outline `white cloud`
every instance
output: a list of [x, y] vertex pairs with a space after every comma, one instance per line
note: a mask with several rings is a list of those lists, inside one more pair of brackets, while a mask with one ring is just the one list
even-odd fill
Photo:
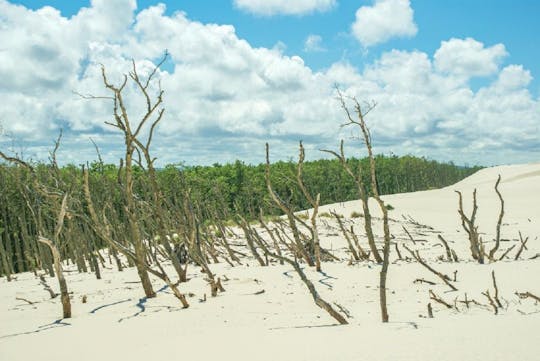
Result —
[[312, 13], [317, 11], [320, 12], [324, 12], [333, 8], [336, 4], [337, 0], [296, 0], [292, 1], [288, 0], [234, 0], [235, 6], [242, 10], [259, 15], [270, 16], [279, 14], [288, 15], [300, 15]]
[[[409, 153], [458, 162], [487, 163], [533, 160], [540, 153], [540, 100], [533, 97], [527, 89], [532, 77], [529, 71], [517, 64], [498, 69], [498, 52], [481, 46], [480, 55], [486, 50], [492, 55], [483, 57], [485, 65], [495, 64], [492, 82], [475, 92], [463, 78], [477, 73], [465, 65], [464, 70], [454, 71], [441, 65], [444, 52], [437, 51], [435, 55], [419, 51], [389, 51], [361, 70], [346, 62], [335, 63], [326, 70], [315, 72], [298, 56], [285, 56], [280, 48], [255, 48], [237, 35], [233, 26], [200, 23], [190, 20], [183, 12], [167, 16], [163, 5], [151, 7], [134, 14], [132, 1], [124, 1], [121, 8], [103, 6], [104, 2], [97, 2], [71, 19], [64, 18], [51, 8], [33, 11], [0, 0], [0, 56], [0, 95], [4, 103], [0, 110], [0, 122], [5, 132], [24, 142], [28, 149], [27, 153], [43, 160], [60, 127], [64, 128], [65, 139], [58, 158], [76, 162], [95, 157], [90, 136], [102, 146], [107, 161], [116, 161], [121, 155], [122, 142], [111, 127], [104, 125], [104, 120], [111, 120], [111, 102], [97, 100], [89, 101], [72, 94], [72, 89], [87, 94], [108, 95], [102, 84], [99, 63], [106, 65], [111, 81], [118, 82], [131, 66], [131, 57], [135, 58], [142, 75], [149, 70], [167, 47], [171, 55], [170, 63], [156, 74], [163, 87], [166, 112], [155, 138], [154, 149], [161, 163], [184, 161], [197, 164], [240, 159], [250, 162], [263, 162], [264, 142], [269, 141], [273, 146], [272, 159], [285, 158], [296, 153], [296, 142], [301, 139], [316, 149], [335, 146], [340, 136], [349, 136], [352, 129], [338, 130], [344, 116], [335, 98], [334, 84], [338, 84], [345, 93], [361, 100], [374, 100], [379, 104], [368, 118], [377, 151]], [[134, 89], [128, 87], [125, 94], [132, 120], [136, 120], [144, 105]], [[96, 33], [88, 32], [95, 20], [91, 15], [99, 12], [107, 19], [117, 17], [122, 26], [102, 24], [103, 28]], [[3, 138], [0, 148], [10, 145]], [[37, 29], [38, 35], [30, 36]]]
[[352, 26], [352, 33], [364, 47], [368, 47], [385, 42], [395, 37], [410, 37], [415, 36], [418, 30], [413, 18], [414, 12], [410, 5], [410, 0], [376, 0], [373, 6], [363, 6], [358, 9], [356, 13], [356, 19]]
[[489, 47], [485, 47], [484, 44], [471, 38], [461, 39], [453, 38], [447, 41], [442, 41], [440, 48], [436, 51], [434, 56], [436, 68], [440, 71], [450, 73], [468, 78], [475, 76], [485, 76], [497, 73], [500, 61], [508, 55], [503, 44], [499, 44]]
[[306, 39], [304, 43], [304, 51], [307, 52], [321, 52], [327, 50], [323, 47], [322, 42], [322, 37], [319, 35], [314, 34], [310, 34]]

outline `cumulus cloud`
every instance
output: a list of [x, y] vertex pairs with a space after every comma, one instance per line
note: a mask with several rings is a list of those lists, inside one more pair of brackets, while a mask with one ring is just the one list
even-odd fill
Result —
[[293, 1], [283, 0], [234, 0], [235, 6], [242, 10], [258, 15], [271, 16], [280, 14], [287, 15], [300, 15], [312, 13], [317, 11], [320, 12], [324, 12], [333, 8], [336, 4], [336, 0], [297, 0]]
[[365, 47], [369, 47], [389, 40], [396, 37], [410, 37], [415, 36], [418, 30], [413, 18], [414, 13], [409, 0], [376, 0], [373, 6], [363, 6], [358, 9], [356, 13], [356, 19], [352, 26], [352, 33], [361, 44]]
[[[118, 83], [131, 68], [131, 57], [142, 75], [147, 74], [161, 57], [165, 48], [169, 50], [171, 60], [156, 75], [164, 91], [165, 116], [157, 129], [153, 149], [161, 164], [182, 161], [204, 164], [242, 159], [248, 162], [263, 162], [264, 142], [272, 143], [273, 159], [285, 159], [296, 152], [296, 142], [301, 138], [314, 149], [331, 147], [342, 137], [353, 135], [351, 128], [339, 129], [344, 117], [335, 97], [334, 85], [338, 84], [344, 93], [362, 100], [374, 100], [379, 104], [367, 118], [377, 151], [423, 155], [439, 159], [475, 163], [511, 162], [539, 156], [540, 148], [540, 100], [532, 96], [527, 88], [532, 78], [530, 72], [519, 65], [508, 65], [499, 71], [498, 64], [491, 72], [494, 80], [479, 90], [473, 91], [462, 77], [479, 73], [455, 71], [440, 65], [445, 52], [430, 54], [420, 51], [391, 51], [384, 53], [361, 71], [350, 63], [340, 61], [321, 71], [311, 70], [299, 56], [286, 56], [280, 48], [255, 48], [237, 35], [233, 26], [201, 23], [189, 19], [184, 13], [166, 14], [164, 4], [136, 11], [132, 1], [94, 1], [91, 6], [68, 20], [51, 7], [35, 11], [0, 0], [0, 77], [0, 95], [4, 103], [0, 110], [0, 123], [5, 133], [22, 142], [31, 157], [44, 159], [59, 129], [64, 128], [64, 142], [58, 157], [76, 163], [95, 158], [90, 136], [100, 145], [105, 159], [114, 163], [121, 155], [122, 140], [114, 129], [104, 123], [111, 120], [112, 104], [106, 100], [83, 100], [71, 91], [100, 96], [108, 94], [101, 80], [100, 64], [104, 64], [111, 82]], [[126, 87], [125, 96], [131, 119], [136, 122], [145, 105], [133, 87]], [[113, 25], [102, 24], [98, 32], [87, 31], [94, 26], [95, 16], [119, 20]], [[7, 147], [10, 143], [3, 137], [0, 146]], [[315, 152], [309, 156], [321, 156]]]
[[436, 51], [434, 56], [436, 68], [440, 71], [462, 76], [469, 78], [475, 76], [485, 76], [493, 74], [497, 72], [501, 60], [508, 55], [503, 44], [499, 44], [489, 47], [485, 47], [483, 43], [470, 38], [462, 39], [453, 38], [447, 41], [442, 41], [440, 48]]
[[310, 34], [306, 39], [304, 43], [304, 51], [307, 52], [321, 52], [327, 50], [323, 47], [322, 42], [322, 37], [319, 35], [314, 34]]

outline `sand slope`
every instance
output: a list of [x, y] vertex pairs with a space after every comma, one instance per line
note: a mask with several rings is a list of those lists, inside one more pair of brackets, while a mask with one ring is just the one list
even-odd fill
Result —
[[[393, 248], [388, 283], [390, 324], [380, 324], [377, 284], [380, 266], [371, 262], [356, 262], [350, 266], [345, 242], [333, 218], [320, 217], [322, 244], [344, 261], [323, 264], [323, 274], [304, 268], [326, 301], [338, 303], [350, 313], [349, 326], [335, 326], [334, 320], [314, 305], [308, 292], [290, 267], [273, 263], [268, 267], [259, 267], [254, 261], [243, 260], [243, 266], [232, 267], [225, 263], [211, 265], [213, 271], [225, 279], [226, 292], [204, 302], [198, 302], [209, 289], [198, 269], [191, 266], [190, 281], [180, 286], [181, 292], [190, 293], [190, 308], [184, 310], [166, 287], [157, 279], [154, 284], [160, 291], [156, 299], [144, 300], [133, 268], [118, 274], [111, 266], [105, 270], [101, 282], [89, 274], [69, 272], [67, 278], [72, 297], [74, 318], [58, 321], [61, 311], [58, 299], [50, 299], [33, 274], [20, 274], [13, 283], [0, 278], [0, 360], [145, 360], [149, 359], [232, 360], [433, 360], [539, 360], [536, 346], [540, 340], [540, 305], [529, 299], [520, 299], [513, 293], [528, 291], [540, 296], [540, 258], [530, 259], [540, 251], [540, 164], [487, 168], [453, 186], [438, 190], [385, 196], [385, 201], [393, 206], [391, 228], [396, 243], [418, 249], [434, 268], [451, 275], [457, 270], [457, 291], [453, 292], [432, 274], [415, 262], [399, 260]], [[502, 250], [518, 244], [518, 232], [529, 238], [528, 248], [518, 261], [513, 261], [517, 247], [509, 254], [511, 258], [491, 264], [480, 265], [472, 261], [466, 237], [457, 214], [457, 190], [463, 191], [466, 210], [470, 210], [472, 189], [477, 188], [479, 229], [489, 251], [499, 210], [499, 202], [493, 189], [498, 173], [503, 177], [500, 188], [506, 202], [506, 214], [502, 231]], [[321, 207], [321, 213], [333, 210], [346, 216], [344, 220], [348, 226], [352, 225], [366, 249], [361, 218], [349, 219], [352, 212], [362, 210], [357, 201]], [[491, 277], [492, 269], [496, 275], [503, 308], [496, 316], [482, 292], [494, 293]], [[437, 258], [445, 253], [436, 235], [443, 234], [462, 261], [458, 263], [443, 262]], [[448, 309], [430, 300], [429, 289], [459, 309]], [[467, 307], [460, 302], [466, 294], [480, 304]], [[407, 228], [419, 242], [413, 245], [401, 227]], [[433, 304], [434, 319], [426, 318], [428, 301]], [[246, 251], [240, 238], [233, 240], [239, 250]], [[435, 285], [413, 282], [419, 278], [434, 281]], [[56, 290], [56, 280], [48, 278], [49, 284]], [[80, 301], [83, 294], [88, 297], [87, 304]], [[379, 221], [374, 227], [381, 237]], [[17, 298], [23, 298], [35, 303], [31, 304]]]

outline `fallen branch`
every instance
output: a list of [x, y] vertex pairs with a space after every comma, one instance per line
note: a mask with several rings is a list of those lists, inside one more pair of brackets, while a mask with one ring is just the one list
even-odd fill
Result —
[[39, 276], [41, 285], [42, 285], [47, 292], [49, 292], [51, 299], [55, 298], [59, 295], [58, 294], [54, 292], [47, 282], [44, 275], [41, 275]]
[[519, 232], [519, 234], [521, 245], [514, 259], [514, 260], [518, 260], [521, 254], [524, 249], [527, 249], [526, 245], [527, 241], [528, 243], [529, 237], [526, 237], [524, 241], [521, 232]]
[[508, 254], [508, 253], [516, 247], [516, 245], [513, 245], [505, 251], [501, 256], [499, 259], [499, 261], [503, 260]]
[[421, 257], [419, 253], [419, 251], [414, 252], [405, 245], [402, 246], [412, 255], [414, 259], [426, 268], [431, 272], [438, 276], [441, 280], [450, 287], [453, 291], [457, 291], [456, 287], [450, 283], [450, 279], [451, 280], [449, 276], [437, 271], [428, 265]]
[[519, 293], [521, 292], [516, 292], [516, 295], [521, 299], [531, 298], [537, 301], [538, 302], [540, 302], [540, 297], [533, 294], [527, 291], [528, 292]]
[[429, 290], [430, 298], [431, 299], [443, 305], [449, 309], [453, 308], [453, 306], [448, 303], [441, 298], [437, 295], [431, 290]]
[[258, 238], [254, 236], [254, 240], [263, 251], [267, 255], [275, 259], [282, 260], [292, 266], [301, 279], [308, 289], [316, 305], [327, 312], [331, 316], [337, 321], [341, 324], [348, 324], [347, 320], [339, 313], [327, 302], [323, 299], [320, 296], [312, 282], [308, 279], [306, 275], [296, 260], [292, 260], [284, 256], [279, 255], [270, 251], [262, 241]]
[[21, 297], [16, 297], [16, 300], [20, 300], [25, 302], [31, 305], [35, 303], [36, 302], [33, 302]]
[[415, 280], [414, 279], [413, 283], [426, 283], [432, 285], [436, 285], [436, 282], [429, 281], [422, 278], [420, 278]]

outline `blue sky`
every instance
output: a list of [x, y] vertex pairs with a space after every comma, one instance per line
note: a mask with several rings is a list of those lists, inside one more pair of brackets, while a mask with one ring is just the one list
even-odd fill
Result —
[[[171, 49], [172, 58], [161, 74], [167, 95], [167, 116], [160, 128], [161, 141], [154, 150], [163, 163], [184, 161], [193, 165], [240, 160], [256, 163], [262, 161], [264, 141], [274, 144], [275, 158], [286, 159], [296, 154], [296, 141], [305, 139], [311, 159], [324, 156], [316, 150], [335, 146], [341, 137], [354, 138], [354, 131], [338, 128], [342, 117], [332, 86], [337, 83], [345, 93], [363, 100], [375, 100], [378, 105], [370, 120], [378, 152], [413, 155], [460, 163], [493, 164], [540, 161], [540, 47], [538, 42], [540, 2], [532, 0], [455, 1], [411, 0], [310, 0], [294, 1], [270, 0], [162, 1], [166, 8], [150, 12], [160, 2], [142, 1], [125, 0], [63, 1], [0, 1], [0, 39], [21, 39], [0, 47], [0, 74], [17, 74], [31, 68], [21, 79], [0, 86], [0, 94], [8, 94], [17, 106], [0, 112], [3, 135], [0, 145], [41, 160], [58, 130], [64, 128], [66, 162], [80, 162], [93, 157], [89, 136], [98, 141], [109, 161], [119, 157], [121, 144], [115, 146], [116, 133], [102, 124], [107, 115], [107, 104], [87, 104], [73, 96], [73, 91], [91, 93], [102, 91], [94, 69], [100, 62], [118, 74], [129, 72], [129, 58], [142, 62], [156, 60], [163, 49]], [[216, 51], [232, 60], [224, 69], [217, 59], [210, 59]], [[44, 5], [57, 9], [61, 15], [42, 16]], [[362, 155], [353, 139], [349, 140], [351, 155]], [[24, 64], [15, 64], [6, 53], [25, 58]], [[44, 65], [44, 60], [57, 64], [67, 62], [59, 69]], [[66, 50], [66, 42], [78, 45]], [[262, 87], [257, 83], [259, 76], [266, 84]], [[37, 82], [41, 98], [34, 93]], [[50, 44], [47, 39], [56, 39], [58, 45]], [[60, 74], [50, 79], [50, 71]], [[25, 6], [14, 11], [16, 3]], [[42, 38], [31, 33], [41, 31]]]

